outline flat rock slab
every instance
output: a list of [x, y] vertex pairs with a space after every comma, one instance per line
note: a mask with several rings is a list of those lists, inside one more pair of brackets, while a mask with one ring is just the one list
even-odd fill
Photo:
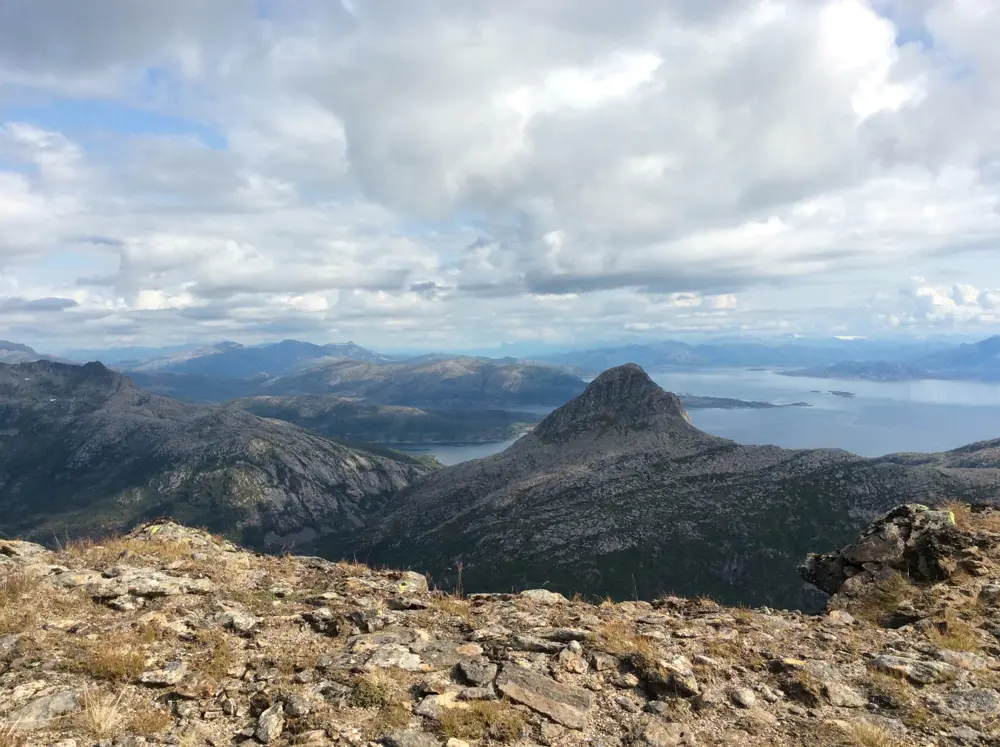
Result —
[[496, 683], [499, 691], [514, 701], [520, 703], [550, 718], [554, 721], [570, 728], [581, 730], [586, 726], [588, 713], [593, 704], [593, 695], [589, 691], [563, 684], [525, 668], [510, 664], [504, 664]]
[[64, 691], [39, 698], [10, 715], [9, 722], [15, 724], [18, 729], [26, 731], [36, 730], [50, 727], [56, 719], [74, 712], [80, 709], [81, 703], [79, 693], [72, 691]]

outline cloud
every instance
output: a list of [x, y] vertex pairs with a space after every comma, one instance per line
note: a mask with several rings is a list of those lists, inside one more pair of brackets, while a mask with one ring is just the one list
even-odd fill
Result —
[[[0, 15], [0, 289], [12, 298], [71, 298], [62, 323], [31, 343], [180, 341], [235, 336], [250, 342], [273, 333], [351, 337], [376, 345], [477, 345], [512, 340], [702, 331], [864, 333], [882, 328], [890, 316], [908, 330], [992, 324], [1000, 262], [989, 258], [1000, 237], [1000, 159], [994, 126], [1000, 117], [1000, 6], [944, 0], [723, 0], [715, 2], [637, 0], [620, 9], [594, 0], [439, 3], [415, 0], [355, 4], [240, 0], [156, 4], [95, 0], [84, 13], [65, 0], [10, 0]], [[938, 288], [869, 306], [863, 300], [917, 272], [980, 288], [975, 298]]]

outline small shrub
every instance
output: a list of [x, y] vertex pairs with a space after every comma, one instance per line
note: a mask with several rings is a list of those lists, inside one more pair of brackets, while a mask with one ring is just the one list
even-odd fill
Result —
[[82, 700], [82, 709], [76, 716], [78, 727], [94, 737], [103, 738], [116, 736], [121, 730], [125, 722], [125, 713], [121, 706], [121, 702], [124, 692], [120, 693], [117, 697], [94, 690], [84, 693]]
[[445, 736], [463, 740], [476, 740], [489, 739], [499, 742], [508, 743], [513, 742], [520, 738], [526, 722], [524, 714], [506, 702], [488, 701], [474, 701], [466, 708], [453, 708], [444, 710], [441, 717], [440, 726]]

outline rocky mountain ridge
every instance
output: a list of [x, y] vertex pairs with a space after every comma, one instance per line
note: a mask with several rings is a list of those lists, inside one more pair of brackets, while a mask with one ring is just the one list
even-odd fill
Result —
[[[768, 608], [725, 607], [706, 597], [593, 604], [539, 588], [507, 594], [450, 595], [431, 589], [421, 575], [306, 557], [257, 555], [204, 532], [159, 519], [100, 543], [77, 543], [52, 551], [28, 542], [0, 539], [0, 745], [9, 746], [110, 747], [169, 744], [191, 747], [243, 744], [373, 747], [466, 747], [477, 745], [684, 747], [753, 743], [783, 747], [985, 747], [1000, 743], [1000, 613], [1000, 513], [956, 504], [943, 511], [910, 505], [895, 508], [839, 552], [807, 558], [802, 572], [836, 593], [817, 616]], [[912, 567], [928, 573], [903, 575]]]
[[940, 502], [958, 498], [995, 500], [1000, 482], [1000, 442], [985, 442], [942, 454], [902, 454], [868, 460], [835, 448], [790, 450], [771, 446], [746, 446], [701, 432], [690, 423], [677, 396], [664, 392], [636, 365], [627, 365], [606, 372], [592, 382], [584, 394], [548, 415], [536, 428], [500, 454], [436, 471], [389, 501], [360, 543], [330, 537], [324, 551], [335, 556], [344, 552], [396, 567], [413, 567], [430, 573], [444, 585], [456, 583], [460, 566], [466, 588], [495, 591], [532, 586], [618, 598], [651, 598], [663, 593], [710, 594], [724, 601], [810, 609], [818, 602], [790, 570], [816, 539], [833, 544], [845, 541], [876, 514], [904, 501]]
[[427, 463], [399, 454], [347, 447], [284, 422], [260, 418], [237, 408], [196, 405], [164, 398], [138, 389], [128, 378], [97, 363], [78, 366], [43, 361], [0, 367], [0, 530], [7, 535], [20, 534], [51, 542], [127, 528], [148, 517], [169, 514], [260, 546], [358, 526], [389, 495], [432, 469]]

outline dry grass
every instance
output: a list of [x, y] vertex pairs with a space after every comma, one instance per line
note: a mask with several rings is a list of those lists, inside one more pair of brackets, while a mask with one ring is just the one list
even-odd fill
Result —
[[843, 728], [846, 737], [857, 747], [907, 747], [904, 743], [884, 728], [867, 722], [857, 721], [846, 724]]
[[638, 676], [647, 681], [656, 680], [665, 674], [660, 664], [662, 653], [657, 642], [650, 638], [640, 635], [631, 624], [620, 621], [605, 623], [600, 630], [595, 640], [595, 647], [608, 653], [627, 660]]
[[144, 670], [145, 654], [134, 646], [133, 642], [114, 637], [96, 642], [94, 647], [71, 665], [72, 671], [87, 674], [96, 679], [122, 683], [134, 681]]
[[76, 716], [77, 727], [94, 737], [101, 738], [113, 737], [119, 733], [125, 725], [126, 715], [121, 703], [123, 692], [116, 696], [91, 689], [83, 694], [82, 701], [82, 709]]
[[23, 571], [19, 570], [6, 574], [0, 581], [0, 635], [23, 632], [34, 624], [36, 620], [35, 606], [31, 605], [23, 605], [19, 603], [39, 584], [37, 578]]
[[193, 553], [197, 551], [189, 542], [178, 540], [157, 540], [122, 537], [112, 537], [99, 540], [85, 539], [73, 541], [64, 546], [63, 552], [90, 567], [100, 570], [114, 565], [126, 559], [134, 563], [137, 559], [152, 565], [164, 565], [176, 562], [181, 563], [180, 570], [199, 571], [211, 576], [211, 571], [219, 569], [210, 562], [193, 560]]
[[341, 560], [336, 563], [338, 569], [345, 575], [350, 577], [367, 575], [373, 571], [365, 564], [355, 560], [350, 561], [346, 560]]
[[152, 736], [165, 732], [175, 723], [175, 719], [166, 711], [150, 704], [134, 712], [128, 720], [128, 732], [144, 736]]
[[27, 741], [25, 735], [16, 728], [16, 726], [10, 724], [0, 723], [0, 747], [26, 747]]
[[928, 629], [927, 636], [931, 643], [939, 648], [965, 652], [977, 652], [981, 650], [981, 641], [974, 627], [967, 622], [951, 617], [947, 617], [942, 620], [934, 622], [933, 626]]
[[227, 672], [234, 664], [236, 659], [230, 638], [222, 630], [210, 629], [199, 633], [198, 640], [207, 647], [200, 658], [198, 668], [205, 674], [216, 679], [221, 679], [227, 676]]
[[808, 706], [817, 706], [820, 702], [823, 689], [823, 682], [804, 668], [793, 671], [783, 683], [782, 688], [789, 698], [800, 702]]
[[474, 701], [466, 708], [454, 708], [443, 710], [440, 723], [443, 734], [448, 737], [464, 740], [479, 740], [488, 739], [499, 742], [508, 743], [518, 740], [523, 732], [526, 722], [524, 714], [506, 702], [496, 701]]
[[351, 707], [360, 708], [385, 708], [401, 700], [403, 694], [400, 680], [384, 670], [378, 670], [374, 672], [358, 676], [352, 683], [352, 687], [348, 702]]
[[436, 609], [448, 615], [459, 617], [469, 624], [473, 623], [469, 602], [454, 596], [443, 596], [432, 599], [432, 606]]
[[876, 583], [870, 584], [863, 595], [851, 601], [848, 607], [849, 612], [856, 617], [874, 624], [880, 624], [885, 617], [894, 611], [905, 601], [913, 597], [915, 590], [908, 580], [898, 573], [893, 573], [890, 577]]
[[956, 501], [952, 501], [942, 505], [941, 508], [950, 511], [955, 520], [955, 524], [961, 529], [972, 531], [981, 530], [993, 532], [1000, 532], [1000, 513], [991, 510], [975, 511], [967, 504]]
[[914, 702], [914, 693], [912, 685], [903, 677], [881, 672], [872, 671], [867, 676], [864, 683], [870, 694], [880, 706], [898, 710], [906, 708]]

